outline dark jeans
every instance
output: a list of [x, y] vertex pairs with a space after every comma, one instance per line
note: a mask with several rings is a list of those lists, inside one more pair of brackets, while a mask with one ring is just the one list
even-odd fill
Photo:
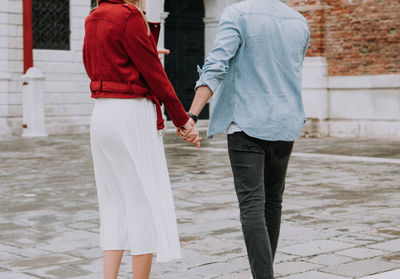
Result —
[[285, 184], [285, 179], [289, 160], [293, 146], [293, 142], [275, 141], [266, 141], [250, 137], [241, 131], [228, 136], [228, 146], [235, 187], [238, 198], [240, 210], [240, 218], [245, 242], [252, 273], [254, 279], [274, 279], [273, 262], [277, 246], [280, 231], [282, 200]]

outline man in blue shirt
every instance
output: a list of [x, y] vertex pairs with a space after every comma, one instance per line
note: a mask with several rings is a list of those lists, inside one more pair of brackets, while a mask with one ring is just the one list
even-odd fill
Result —
[[[215, 97], [209, 126], [208, 137], [224, 132], [228, 135], [228, 146], [235, 187], [239, 202], [242, 228], [252, 273], [254, 279], [269, 279], [274, 278], [272, 266], [280, 231], [282, 199], [287, 168], [294, 141], [300, 136], [305, 119], [301, 95], [301, 78], [302, 66], [310, 35], [306, 20], [302, 15], [278, 0], [248, 0], [228, 7], [222, 15], [215, 43], [202, 69], [199, 69], [200, 77], [196, 85], [196, 94], [189, 115], [195, 120], [211, 96]], [[185, 136], [187, 142], [199, 142], [198, 134], [190, 134]], [[182, 136], [186, 135], [180, 130]]]

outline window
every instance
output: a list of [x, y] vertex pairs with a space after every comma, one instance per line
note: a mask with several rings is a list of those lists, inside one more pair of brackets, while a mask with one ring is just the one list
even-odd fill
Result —
[[35, 49], [45, 49], [66, 50], [70, 50], [70, 13], [69, 0], [32, 0], [33, 33], [33, 45]]

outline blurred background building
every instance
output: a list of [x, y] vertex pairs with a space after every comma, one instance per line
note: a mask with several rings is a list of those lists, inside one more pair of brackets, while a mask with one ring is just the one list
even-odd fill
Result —
[[288, 4], [293, 6], [307, 18], [311, 32], [311, 41], [304, 67], [304, 78], [303, 87], [304, 99], [307, 115], [309, 119], [305, 131], [314, 135], [375, 137], [400, 136], [400, 6], [400, 2], [395, 0], [288, 0]]
[[[287, 4], [295, 8], [307, 18], [311, 32], [311, 41], [304, 67], [303, 95], [308, 120], [304, 133], [313, 136], [340, 136], [379, 137], [400, 136], [400, 1], [393, 0], [287, 0]], [[90, 10], [91, 0], [32, 0], [34, 59], [34, 66], [41, 70], [45, 77], [44, 104], [47, 131], [50, 135], [88, 132], [93, 101], [90, 97], [88, 80], [82, 62], [82, 45], [84, 34], [84, 20]], [[159, 46], [171, 49], [172, 53], [165, 60], [165, 68], [182, 102], [188, 108], [194, 95], [193, 86], [198, 77], [196, 65], [202, 65], [206, 55], [212, 47], [220, 16], [225, 7], [239, 1], [234, 0], [147, 0], [148, 17], [150, 21], [161, 21], [163, 28]], [[22, 0], [1, 0], [0, 7], [0, 136], [22, 135], [22, 115], [23, 35]], [[200, 118], [207, 119], [210, 111], [206, 108]]]

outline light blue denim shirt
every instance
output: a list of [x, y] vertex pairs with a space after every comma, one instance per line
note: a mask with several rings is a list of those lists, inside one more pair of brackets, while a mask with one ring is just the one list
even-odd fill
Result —
[[195, 87], [208, 86], [214, 94], [214, 101], [209, 126], [208, 137], [225, 131], [233, 121], [249, 136], [265, 140], [276, 141], [293, 141], [300, 136], [305, 119], [301, 95], [301, 80], [302, 66], [309, 40], [310, 33], [305, 19], [302, 15], [278, 0], [249, 0], [226, 7], [221, 19], [215, 43], [202, 69], [199, 69], [200, 77]]

